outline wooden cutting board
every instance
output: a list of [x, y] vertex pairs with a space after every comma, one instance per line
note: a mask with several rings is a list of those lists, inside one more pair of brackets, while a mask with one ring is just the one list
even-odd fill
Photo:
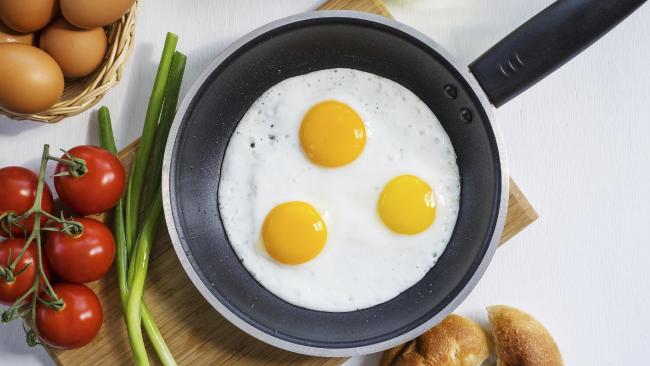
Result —
[[[179, 365], [218, 365], [241, 366], [271, 365], [314, 366], [339, 366], [345, 359], [320, 358], [298, 355], [269, 346], [249, 336], [232, 325], [215, 311], [194, 287], [183, 270], [176, 256], [167, 232], [163, 229], [153, 247], [145, 296], [145, 300]], [[62, 351], [51, 351], [52, 358], [59, 364], [67, 366], [100, 365], [128, 365], [133, 363], [123, 320], [115, 272], [111, 272], [104, 279], [90, 285], [101, 299], [104, 310], [104, 324], [98, 336], [91, 344], [78, 350]], [[505, 242], [534, 221], [538, 216], [515, 183], [511, 179], [509, 209], [505, 228], [501, 241]], [[319, 9], [344, 9], [364, 11], [389, 16], [388, 11], [379, 0], [330, 0]], [[130, 166], [134, 150], [137, 146], [137, 141], [119, 153], [120, 157], [126, 167]], [[155, 353], [149, 348], [151, 361], [157, 362]]]

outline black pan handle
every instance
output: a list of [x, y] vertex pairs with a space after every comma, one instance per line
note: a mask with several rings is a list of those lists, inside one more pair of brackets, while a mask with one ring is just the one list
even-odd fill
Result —
[[573, 58], [613, 28], [647, 1], [645, 0], [558, 0], [510, 34], [486, 52], [470, 65], [470, 69], [494, 105], [499, 107], [529, 88]]

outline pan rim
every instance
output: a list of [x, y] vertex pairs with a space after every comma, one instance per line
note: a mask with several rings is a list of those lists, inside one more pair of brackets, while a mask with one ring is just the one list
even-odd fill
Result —
[[[458, 307], [476, 285], [489, 265], [499, 243], [507, 214], [509, 186], [509, 178], [506, 154], [500, 130], [496, 124], [493, 107], [467, 66], [458, 62], [440, 45], [425, 35], [410, 27], [394, 20], [376, 15], [354, 11], [338, 10], [308, 12], [287, 17], [262, 26], [239, 39], [222, 51], [217, 57], [198, 77], [186, 94], [175, 117], [165, 149], [162, 173], [162, 187], [164, 214], [172, 244], [184, 270], [195, 287], [217, 312], [241, 330], [263, 342], [288, 351], [307, 355], [327, 357], [347, 357], [379, 352], [410, 340], [422, 334], [440, 321]], [[258, 37], [275, 29], [297, 22], [324, 18], [345, 18], [368, 21], [391, 27], [412, 37], [438, 53], [451, 64], [469, 85], [479, 101], [488, 119], [498, 149], [501, 174], [500, 202], [492, 238], [483, 258], [470, 278], [454, 299], [449, 302], [438, 314], [414, 328], [394, 338], [372, 344], [349, 348], [322, 348], [295, 343], [276, 337], [261, 330], [237, 316], [212, 294], [208, 287], [202, 280], [185, 252], [175, 223], [170, 189], [171, 169], [176, 142], [182, 122], [197, 93], [214, 71], [226, 60], [243, 46]]]

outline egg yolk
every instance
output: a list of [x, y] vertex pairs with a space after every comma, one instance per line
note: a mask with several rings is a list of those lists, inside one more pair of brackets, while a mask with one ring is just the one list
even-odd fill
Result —
[[385, 225], [393, 231], [402, 234], [414, 235], [424, 231], [434, 222], [436, 214], [435, 200], [432, 188], [424, 180], [412, 175], [402, 175], [391, 180], [384, 188], [378, 202], [378, 211], [381, 218]]
[[366, 133], [364, 123], [354, 109], [343, 103], [336, 101], [324, 101], [312, 107], [307, 113], [303, 119], [300, 130], [301, 145], [308, 158], [316, 164], [326, 167], [339, 167], [354, 161], [363, 151], [366, 141]]
[[263, 243], [270, 256], [279, 262], [292, 265], [304, 263], [316, 257], [322, 251], [327, 239], [327, 228], [319, 213], [310, 205], [304, 202], [294, 201], [281, 204], [272, 209], [267, 215], [262, 228], [262, 235]]

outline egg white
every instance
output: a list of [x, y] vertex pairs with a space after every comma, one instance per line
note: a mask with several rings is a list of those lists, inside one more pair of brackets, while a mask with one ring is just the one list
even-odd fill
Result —
[[[314, 310], [341, 312], [367, 308], [390, 300], [419, 281], [433, 267], [449, 241], [459, 210], [460, 180], [456, 156], [449, 138], [432, 111], [412, 92], [399, 84], [376, 75], [356, 70], [339, 68], [318, 71], [284, 80], [272, 87], [256, 100], [242, 119], [229, 143], [223, 164], [218, 196], [220, 213], [231, 245], [248, 271], [270, 292], [292, 304]], [[324, 168], [311, 163], [302, 150], [298, 134], [302, 119], [311, 106], [326, 100], [338, 100], [354, 108], [364, 122], [368, 134], [364, 152], [354, 162], [339, 168]], [[274, 260], [265, 252], [261, 239], [261, 227], [268, 212], [279, 203], [298, 200], [308, 202], [320, 212], [327, 226], [329, 239], [318, 257], [302, 265], [285, 265]], [[377, 201], [384, 185], [401, 174], [413, 174], [426, 181], [435, 191], [437, 214], [434, 224], [419, 235], [402, 235], [394, 233], [383, 224], [377, 212]]]

